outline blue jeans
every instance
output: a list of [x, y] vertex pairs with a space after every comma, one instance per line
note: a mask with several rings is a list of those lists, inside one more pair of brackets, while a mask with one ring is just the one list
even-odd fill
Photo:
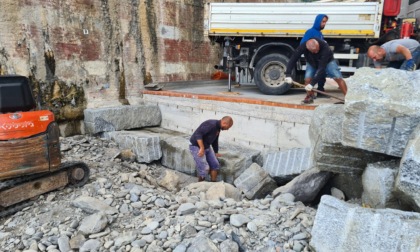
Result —
[[[329, 62], [326, 67], [326, 73], [327, 77], [334, 78], [342, 78], [342, 73], [341, 75], [340, 69], [337, 64], [335, 60], [333, 60]], [[317, 69], [307, 63], [306, 67], [305, 78], [305, 79], [314, 77], [317, 70]]]
[[191, 154], [192, 154], [197, 167], [197, 172], [198, 176], [202, 177], [206, 177], [209, 173], [209, 170], [219, 170], [220, 167], [219, 162], [212, 148], [205, 149], [205, 153], [202, 157], [198, 157], [199, 147], [191, 145], [189, 147]]
[[[416, 69], [420, 69], [420, 46], [418, 47], [417, 47], [415, 51], [410, 54], [412, 54], [412, 58], [414, 62], [416, 65]], [[405, 60], [403, 61], [398, 61], [398, 63], [394, 63], [394, 65], [391, 64], [394, 62], [390, 62], [388, 66], [389, 67], [391, 67], [399, 69], [404, 69], [407, 61]], [[396, 64], [400, 63], [399, 64], [399, 65]]]

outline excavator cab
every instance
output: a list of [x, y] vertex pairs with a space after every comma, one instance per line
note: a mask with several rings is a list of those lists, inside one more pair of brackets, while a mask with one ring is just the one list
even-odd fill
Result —
[[69, 184], [80, 186], [87, 182], [90, 172], [88, 166], [82, 162], [62, 163], [61, 158], [59, 138], [59, 128], [52, 112], [47, 110], [38, 110], [32, 92], [29, 79], [23, 76], [0, 76], [0, 158], [1, 162], [0, 169], [0, 218], [5, 213], [11, 213], [10, 209], [15, 210], [13, 206], [36, 196], [65, 186]]

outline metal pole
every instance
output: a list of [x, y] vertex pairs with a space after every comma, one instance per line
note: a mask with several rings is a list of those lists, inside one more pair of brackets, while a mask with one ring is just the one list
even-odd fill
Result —
[[232, 72], [231, 68], [232, 70], [230, 57], [229, 55], [227, 59], [228, 63], [228, 91], [231, 92], [231, 73]]

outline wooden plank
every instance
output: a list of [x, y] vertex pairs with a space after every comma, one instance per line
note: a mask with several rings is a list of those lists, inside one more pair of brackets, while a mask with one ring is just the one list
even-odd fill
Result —
[[4, 191], [0, 192], [0, 206], [7, 207], [31, 198], [53, 190], [66, 186], [68, 183], [68, 178], [67, 171], [63, 171], [50, 176], [33, 181], [22, 184]]
[[51, 164], [55, 168], [59, 167], [61, 160], [58, 140], [52, 142], [49, 147], [46, 133], [31, 138], [6, 141], [0, 141], [0, 159], [2, 162], [0, 165], [0, 179], [17, 177], [23, 175], [45, 172], [50, 170], [50, 158], [51, 160]]

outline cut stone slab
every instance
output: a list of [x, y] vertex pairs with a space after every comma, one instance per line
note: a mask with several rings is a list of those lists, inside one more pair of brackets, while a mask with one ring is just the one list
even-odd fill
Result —
[[267, 153], [264, 164], [263, 169], [268, 172], [271, 177], [278, 183], [276, 184], [282, 185], [290, 181], [295, 177], [305, 171], [309, 169], [311, 166], [310, 162], [311, 158], [310, 148], [297, 148], [293, 149], [271, 153]]
[[262, 164], [258, 161], [263, 159], [261, 157], [261, 152], [256, 150], [250, 149], [240, 146], [228, 144], [224, 142], [219, 144], [219, 152], [223, 155], [218, 158], [221, 166], [220, 174], [219, 179], [231, 184], [233, 184], [234, 180], [239, 177], [242, 173], [254, 163], [255, 163], [261, 166]]
[[300, 201], [304, 203], [310, 203], [316, 198], [318, 194], [328, 181], [332, 175], [330, 172], [320, 171], [315, 168], [311, 168], [301, 174], [285, 185], [277, 188], [272, 193], [273, 197], [275, 198], [281, 194], [290, 193], [295, 197], [295, 201]]
[[181, 136], [167, 137], [163, 136], [161, 140], [162, 155], [161, 164], [164, 166], [189, 175], [196, 176], [196, 167], [195, 162], [191, 153], [189, 149], [190, 141], [188, 136], [184, 135], [185, 136]]
[[348, 126], [343, 124], [344, 118], [344, 105], [336, 105], [322, 105], [317, 107], [311, 122], [310, 132], [309, 133], [313, 152], [312, 163], [315, 167], [322, 171], [327, 171], [336, 173], [357, 174], [362, 174], [368, 163], [374, 163], [380, 161], [389, 160], [394, 157], [383, 154], [381, 154], [342, 145], [342, 131], [345, 131]]
[[396, 181], [396, 189], [404, 201], [411, 205], [416, 211], [420, 212], [420, 126], [416, 128], [412, 137], [409, 141], [402, 157]]
[[[161, 163], [166, 167], [194, 176], [196, 175], [196, 165], [189, 149], [190, 142], [189, 141], [190, 136], [184, 135], [177, 135], [165, 133], [166, 134], [161, 134], [161, 140], [162, 156]], [[218, 181], [222, 180], [228, 183], [233, 183], [234, 180], [260, 156], [260, 152], [255, 150], [247, 149], [239, 146], [229, 145], [219, 141], [219, 152], [223, 155], [218, 158], [221, 166], [218, 176]]]
[[401, 157], [411, 134], [420, 120], [420, 91], [418, 87], [420, 82], [420, 71], [406, 71], [390, 68], [381, 70], [370, 68], [359, 68], [355, 73], [348, 81], [350, 88], [346, 96], [345, 111], [345, 119], [343, 123], [343, 145], [349, 146], [374, 152], [387, 154], [392, 156]]
[[362, 176], [363, 190], [362, 198], [362, 202], [374, 208], [388, 208], [386, 207], [397, 208], [392, 206], [397, 206], [397, 199], [393, 193], [394, 185], [398, 170], [399, 163], [396, 159], [392, 161], [380, 162], [368, 165]]
[[276, 182], [272, 179], [266, 171], [257, 164], [253, 163], [250, 167], [243, 172], [234, 182], [235, 186], [243, 191], [244, 195], [249, 199], [263, 198], [268, 194], [272, 192], [277, 186]]
[[312, 237], [310, 242], [310, 246], [314, 251], [331, 252], [347, 252], [358, 251], [362, 252], [381, 251], [392, 251], [405, 252], [418, 251], [420, 238], [420, 213], [407, 212], [391, 209], [377, 209], [363, 208], [357, 205], [347, 203], [325, 194], [321, 199], [317, 212], [311, 233]]
[[103, 134], [105, 138], [109, 139], [117, 143], [120, 149], [130, 149], [134, 153], [136, 157], [136, 161], [140, 163], [150, 163], [158, 160], [162, 157], [162, 153], [160, 143], [160, 138], [159, 134], [144, 130], [145, 131], [122, 131], [106, 132]]
[[162, 116], [159, 107], [156, 105], [131, 105], [129, 106], [108, 107], [102, 108], [92, 108], [84, 110], [84, 115], [85, 131], [90, 134], [94, 134], [102, 132], [118, 131], [122, 130], [156, 126], [160, 125]]

